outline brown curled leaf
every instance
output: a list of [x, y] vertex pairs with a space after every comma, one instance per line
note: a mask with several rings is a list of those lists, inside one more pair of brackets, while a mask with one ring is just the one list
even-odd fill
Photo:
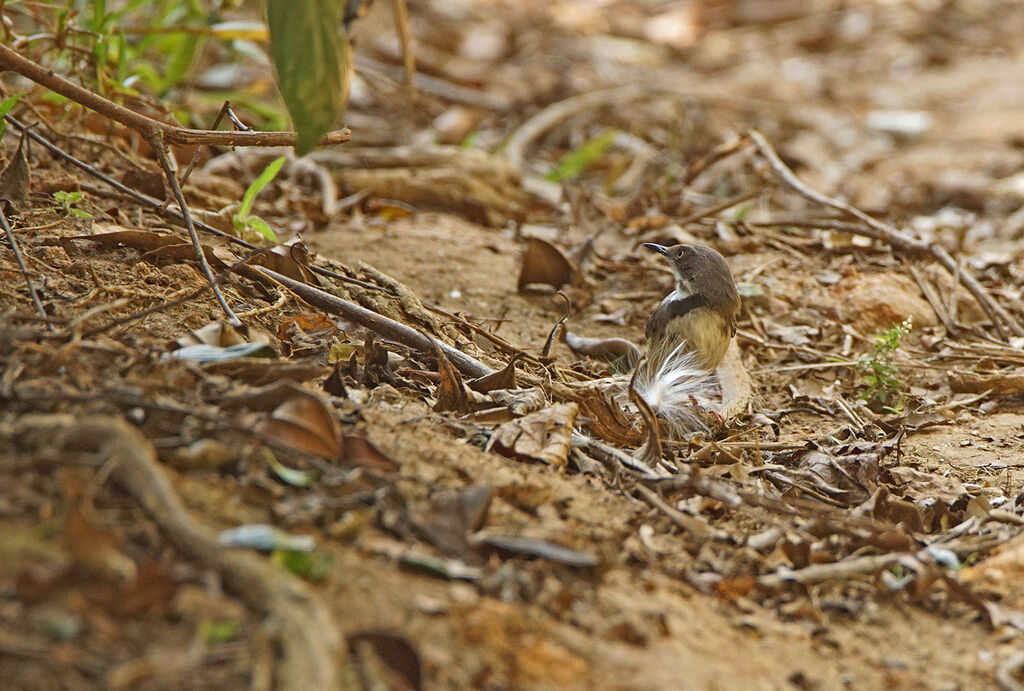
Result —
[[438, 362], [439, 371], [441, 378], [435, 394], [436, 402], [433, 408], [434, 412], [453, 411], [462, 414], [468, 413], [470, 409], [468, 397], [460, 373], [451, 363], [447, 356], [439, 346], [435, 345], [435, 352]]
[[636, 362], [640, 359], [641, 355], [639, 348], [630, 341], [619, 338], [600, 339], [578, 336], [566, 330], [563, 337], [564, 341], [574, 353], [605, 362], [613, 362], [617, 360], [624, 360], [629, 363]]
[[533, 284], [539, 284], [552, 286], [556, 289], [574, 283], [577, 273], [576, 269], [567, 257], [556, 247], [547, 241], [537, 238], [527, 238], [516, 290], [522, 292], [526, 286]]
[[549, 358], [560, 333], [564, 330], [564, 324], [570, 313], [571, 309], [571, 302], [569, 298], [563, 291], [559, 290], [557, 294], [565, 301], [565, 307], [563, 315], [553, 327], [546, 340], [541, 355], [542, 358]]
[[516, 389], [515, 365], [516, 361], [522, 357], [524, 353], [516, 353], [512, 357], [506, 367], [491, 374], [473, 380], [468, 382], [468, 386], [475, 391], [485, 394], [495, 390], [504, 389]]

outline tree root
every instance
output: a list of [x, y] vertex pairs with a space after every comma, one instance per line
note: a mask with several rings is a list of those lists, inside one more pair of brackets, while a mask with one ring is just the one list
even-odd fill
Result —
[[33, 450], [33, 463], [67, 464], [70, 454], [88, 453], [92, 458], [88, 462], [98, 464], [115, 463], [112, 478], [147, 511], [170, 541], [182, 552], [218, 574], [227, 587], [249, 607], [266, 615], [280, 646], [282, 657], [276, 676], [276, 687], [289, 689], [324, 690], [337, 688], [337, 662], [341, 653], [341, 636], [319, 596], [298, 578], [251, 553], [227, 549], [218, 544], [214, 532], [191, 516], [158, 463], [152, 446], [139, 431], [119, 417], [95, 416], [78, 419], [68, 415], [31, 415], [0, 427], [0, 437], [22, 448]]

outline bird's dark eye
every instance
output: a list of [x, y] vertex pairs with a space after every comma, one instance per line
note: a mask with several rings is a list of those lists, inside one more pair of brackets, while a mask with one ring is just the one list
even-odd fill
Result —
[[681, 259], [683, 258], [685, 254], [684, 250], [679, 250], [677, 253], [676, 257], [677, 259]]

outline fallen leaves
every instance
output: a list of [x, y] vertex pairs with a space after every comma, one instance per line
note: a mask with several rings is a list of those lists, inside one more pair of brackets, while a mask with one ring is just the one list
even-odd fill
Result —
[[561, 469], [565, 467], [571, 446], [570, 440], [578, 412], [578, 406], [574, 403], [559, 403], [548, 408], [502, 424], [494, 431], [485, 450], [493, 449], [510, 457], [540, 461], [555, 468]]

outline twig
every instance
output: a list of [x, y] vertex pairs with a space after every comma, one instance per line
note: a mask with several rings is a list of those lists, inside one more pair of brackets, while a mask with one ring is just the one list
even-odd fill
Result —
[[663, 513], [684, 530], [697, 538], [706, 539], [710, 538], [722, 540], [729, 539], [727, 533], [711, 526], [705, 521], [695, 517], [687, 515], [671, 506], [660, 497], [656, 492], [641, 484], [636, 484], [633, 489], [650, 505]]
[[733, 141], [722, 144], [716, 147], [695, 162], [690, 166], [682, 180], [684, 185], [688, 185], [705, 170], [715, 163], [727, 157], [749, 145], [751, 140], [749, 136], [745, 136]]
[[[414, 77], [414, 84], [419, 91], [431, 94], [451, 102], [501, 112], [508, 111], [515, 103], [511, 99], [465, 87], [422, 73], [416, 73]], [[404, 77], [404, 70], [373, 59], [363, 54], [356, 54], [355, 65], [359, 72], [376, 72], [393, 81], [402, 81]]]
[[[198, 130], [179, 127], [158, 121], [119, 105], [49, 70], [21, 55], [9, 47], [0, 43], [0, 70], [11, 70], [85, 107], [95, 111], [137, 132], [149, 141], [159, 133], [166, 144], [202, 144], [214, 146], [293, 146], [297, 140], [294, 132], [221, 131]], [[341, 144], [350, 140], [350, 132], [346, 129], [328, 133], [320, 140], [321, 145]]]
[[176, 199], [180, 213], [193, 245], [200, 266], [217, 300], [232, 326], [242, 326], [241, 321], [226, 302], [211, 268], [207, 260], [178, 180], [174, 167], [171, 162], [170, 154], [164, 141], [162, 130], [155, 130], [151, 136], [150, 143]]
[[683, 226], [715, 215], [737, 204], [759, 196], [764, 189], [758, 188], [733, 197], [710, 207], [698, 211], [675, 221], [678, 225]]
[[392, 0], [393, 11], [395, 16], [396, 27], [400, 42], [403, 60], [404, 76], [404, 83], [407, 91], [411, 96], [415, 90], [415, 75], [416, 71], [411, 28], [406, 0]]
[[0, 210], [0, 223], [7, 237], [13, 251], [15, 259], [27, 284], [32, 301], [37, 311], [45, 322], [48, 330], [55, 333], [55, 328], [44, 308], [33, 284], [25, 263], [17, 240], [1, 207]]
[[938, 318], [943, 324], [950, 335], [956, 334], [958, 330], [952, 319], [948, 306], [944, 308], [941, 303], [941, 298], [938, 294], [936, 288], [929, 278], [922, 273], [918, 268], [913, 265], [908, 263], [907, 268], [917, 283], [922, 293]]
[[[53, 155], [82, 170], [105, 183], [117, 191], [174, 222], [184, 226], [184, 216], [178, 211], [164, 207], [164, 202], [139, 192], [128, 187], [89, 164], [68, 153], [10, 115], [6, 115], [5, 119], [20, 132], [26, 132], [31, 140], [37, 142]], [[222, 238], [231, 243], [256, 251], [266, 251], [266, 248], [249, 242], [193, 218], [193, 226]], [[317, 274], [367, 289], [387, 291], [381, 287], [361, 281], [322, 267], [310, 265], [310, 270]]]
[[[210, 128], [212, 130], [216, 130], [223, 118], [227, 116], [237, 130], [247, 131], [251, 129], [239, 121], [232, 111], [229, 100], [225, 100], [220, 110], [214, 120]], [[204, 148], [197, 147], [180, 179], [180, 184], [184, 185], [187, 181], [199, 160]]]
[[1024, 666], [1024, 652], [1017, 652], [995, 668], [993, 675], [1001, 691], [1024, 691], [1024, 684], [1021, 684], [1017, 679], [1018, 674]]
[[960, 270], [956, 261], [941, 245], [924, 242], [888, 224], [879, 221], [849, 204], [827, 196], [806, 186], [781, 159], [761, 133], [751, 129], [748, 134], [777, 177], [787, 186], [810, 201], [836, 209], [863, 222], [868, 228], [859, 227], [850, 231], [864, 236], [886, 241], [895, 251], [910, 255], [928, 255], [934, 258], [968, 290], [988, 315], [999, 332], [1003, 333], [1001, 321], [1016, 335], [1024, 337], [1024, 328], [1000, 305], [993, 299], [969, 272]]
[[621, 104], [625, 102], [658, 95], [659, 91], [646, 84], [633, 84], [625, 86], [583, 93], [549, 105], [520, 126], [508, 139], [505, 148], [505, 156], [515, 168], [525, 169], [525, 154], [528, 146], [552, 127], [580, 112], [593, 109], [609, 103]]
[[17, 423], [0, 428], [0, 434], [23, 445], [35, 443], [41, 462], [66, 462], [70, 451], [95, 454], [99, 465], [117, 459], [111, 475], [152, 517], [171, 543], [205, 567], [216, 571], [226, 584], [250, 607], [269, 616], [281, 644], [282, 658], [277, 681], [282, 688], [309, 689], [327, 691], [335, 688], [340, 634], [320, 596], [293, 575], [248, 552], [227, 549], [218, 544], [213, 531], [192, 517], [157, 461], [153, 447], [139, 431], [118, 417], [95, 416], [77, 420], [67, 415], [23, 416]]
[[785, 570], [781, 573], [770, 574], [762, 576], [757, 579], [757, 584], [761, 587], [769, 589], [777, 588], [789, 582], [804, 584], [814, 584], [837, 578], [843, 578], [858, 574], [873, 573], [897, 563], [908, 555], [900, 553], [881, 554], [852, 558], [833, 563], [821, 564], [815, 564], [796, 570]]
[[319, 289], [284, 276], [265, 267], [253, 265], [239, 266], [239, 272], [251, 277], [254, 271], [286, 287], [309, 304], [359, 324], [385, 338], [390, 339], [428, 355], [434, 355], [436, 347], [440, 347], [459, 371], [466, 376], [476, 378], [492, 374], [495, 370], [459, 350], [410, 327]]

